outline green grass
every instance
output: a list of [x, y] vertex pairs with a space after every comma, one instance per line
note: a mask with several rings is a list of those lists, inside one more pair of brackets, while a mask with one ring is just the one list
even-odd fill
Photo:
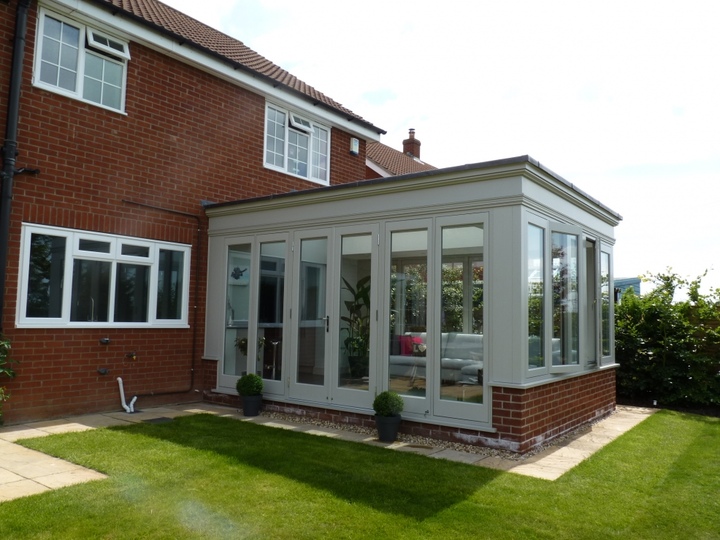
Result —
[[633, 539], [720, 538], [720, 419], [663, 411], [659, 412], [554, 482], [364, 445], [293, 432], [207, 415], [183, 417], [166, 424], [145, 424], [60, 435], [24, 441], [24, 445], [105, 472], [110, 478], [0, 504], [0, 539], [30, 538], [117, 539], [163, 538], [334, 539], [348, 538], [549, 539], [609, 538]]

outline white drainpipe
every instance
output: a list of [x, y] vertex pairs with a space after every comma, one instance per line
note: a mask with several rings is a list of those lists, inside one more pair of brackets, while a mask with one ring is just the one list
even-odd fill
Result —
[[121, 401], [122, 406], [127, 413], [134, 413], [134, 404], [137, 399], [137, 395], [133, 397], [129, 405], [126, 402], [123, 383], [122, 378], [118, 377], [117, 380], [118, 382]]

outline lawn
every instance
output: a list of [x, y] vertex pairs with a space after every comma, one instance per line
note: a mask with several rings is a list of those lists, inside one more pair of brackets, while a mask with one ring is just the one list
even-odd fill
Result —
[[661, 539], [720, 538], [720, 419], [662, 410], [554, 482], [360, 444], [267, 427], [209, 415], [186, 416], [165, 424], [143, 424], [21, 441], [24, 445], [105, 472], [110, 479], [74, 486], [0, 504], [0, 538], [99, 539], [184, 538], [256, 539], [427, 538], [522, 538], [575, 539], [584, 538]]

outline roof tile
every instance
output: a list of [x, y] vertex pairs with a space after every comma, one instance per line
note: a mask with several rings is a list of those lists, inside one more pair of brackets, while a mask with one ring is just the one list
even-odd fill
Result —
[[395, 176], [433, 170], [438, 168], [423, 162], [379, 142], [368, 142], [366, 146], [366, 157], [390, 173]]
[[378, 128], [331, 98], [300, 80], [296, 77], [248, 47], [242, 42], [208, 26], [179, 11], [156, 0], [94, 0], [96, 3], [119, 10], [134, 19], [151, 25], [174, 36], [180, 40], [189, 42], [209, 52], [224, 58], [249, 70], [266, 77], [334, 110], [363, 123], [380, 133], [385, 133], [383, 129]]

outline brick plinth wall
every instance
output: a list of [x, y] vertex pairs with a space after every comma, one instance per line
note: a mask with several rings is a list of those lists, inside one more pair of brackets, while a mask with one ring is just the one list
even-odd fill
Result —
[[[592, 421], [605, 417], [615, 409], [615, 369], [608, 369], [528, 389], [516, 389], [497, 387], [493, 388], [493, 426], [498, 430], [494, 433], [412, 421], [404, 419], [400, 428], [401, 433], [466, 444], [485, 446], [523, 453]], [[359, 426], [374, 429], [375, 423], [373, 416], [342, 411], [264, 400], [263, 411], [290, 414], [307, 419]], [[243, 404], [238, 396], [220, 394], [205, 390], [204, 401], [241, 408]]]

